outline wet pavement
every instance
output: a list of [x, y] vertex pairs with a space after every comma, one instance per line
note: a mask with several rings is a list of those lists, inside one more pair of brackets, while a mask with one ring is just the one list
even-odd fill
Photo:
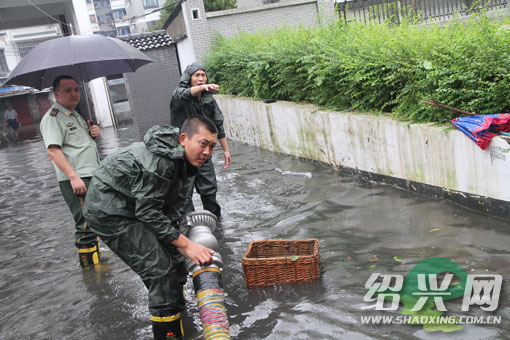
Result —
[[[222, 274], [226, 292], [232, 339], [510, 339], [508, 280], [510, 273], [510, 222], [468, 210], [448, 201], [416, 195], [387, 185], [367, 182], [354, 175], [338, 173], [329, 166], [266, 151], [230, 140], [233, 163], [229, 170], [222, 169], [222, 154], [219, 149], [213, 158], [218, 170], [219, 196], [224, 215], [216, 234], [219, 240], [225, 267]], [[80, 269], [73, 241], [72, 217], [60, 194], [53, 169], [39, 135], [31, 140], [21, 142], [0, 150], [0, 339], [152, 339], [146, 289], [140, 279], [104, 245], [101, 265], [85, 270]], [[492, 313], [481, 311], [479, 306], [472, 307], [475, 315], [494, 315], [503, 317], [500, 325], [466, 325], [463, 330], [451, 333], [425, 332], [420, 325], [361, 325], [361, 316], [374, 314], [363, 300], [366, 280], [375, 272], [405, 275], [418, 261], [435, 256], [446, 257], [463, 267], [469, 273], [502, 274], [504, 281], [498, 310]], [[313, 237], [320, 240], [320, 278], [314, 283], [246, 289], [240, 261], [250, 241], [270, 239], [304, 239]], [[138, 139], [132, 127], [117, 131], [105, 129], [98, 143], [103, 156]], [[190, 281], [186, 287], [188, 308], [184, 315], [184, 329], [189, 339], [202, 339], [200, 321], [192, 287]], [[460, 310], [460, 303], [447, 302], [447, 308]], [[377, 315], [398, 315], [398, 312], [384, 311]], [[195, 207], [202, 207], [195, 199]]]

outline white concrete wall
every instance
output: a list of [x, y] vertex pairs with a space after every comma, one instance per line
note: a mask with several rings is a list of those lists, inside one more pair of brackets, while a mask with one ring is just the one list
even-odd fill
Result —
[[190, 38], [185, 38], [177, 43], [177, 48], [179, 55], [179, 60], [180, 68], [181, 72], [183, 72], [187, 66], [193, 63], [194, 62], [196, 62], [196, 58], [193, 49], [192, 43]]
[[482, 150], [472, 141], [460, 131], [450, 129], [446, 126], [435, 126], [431, 124], [412, 124], [396, 121], [388, 117], [360, 114], [323, 111], [313, 105], [305, 105], [279, 101], [269, 104], [245, 98], [217, 94], [216, 99], [225, 116], [226, 133], [229, 138], [274, 151], [319, 161], [338, 167], [345, 167], [441, 187], [447, 190], [506, 201], [510, 201], [510, 146], [504, 138], [495, 137], [486, 151]]
[[110, 105], [110, 100], [108, 96], [107, 89], [105, 82], [106, 78], [102, 77], [102, 78], [93, 79], [88, 83], [93, 98], [94, 106], [95, 113], [99, 124], [103, 127], [109, 127], [113, 126], [112, 117], [112, 109]]
[[[107, 127], [112, 126], [112, 120], [111, 118], [112, 112], [107, 94], [104, 79], [102, 78], [92, 80], [88, 84], [89, 88], [90, 88], [96, 116], [98, 123], [100, 123], [102, 127]], [[78, 0], [73, 0], [74, 12], [77, 25], [73, 29], [76, 34], [80, 33], [84, 34], [93, 34], [92, 28], [87, 11], [86, 1]]]

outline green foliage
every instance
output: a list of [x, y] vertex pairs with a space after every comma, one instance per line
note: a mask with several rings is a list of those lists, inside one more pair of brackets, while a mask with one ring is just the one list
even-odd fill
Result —
[[205, 10], [206, 12], [210, 12], [229, 9], [236, 8], [237, 6], [237, 0], [204, 0], [204, 4]]
[[[208, 73], [213, 80], [221, 85], [224, 92], [250, 97], [309, 102], [336, 110], [355, 110], [375, 112], [391, 112], [399, 119], [421, 122], [446, 122], [454, 117], [454, 113], [420, 102], [425, 99], [431, 99], [461, 109], [479, 114], [510, 112], [509, 90], [510, 82], [510, 28], [502, 23], [492, 21], [484, 15], [479, 15], [464, 23], [454, 20], [446, 26], [419, 26], [404, 22], [399, 27], [389, 23], [380, 25], [340, 22], [331, 26], [316, 28], [284, 28], [267, 33], [248, 34], [242, 33], [231, 41], [219, 36], [207, 61]], [[508, 24], [510, 20], [507, 16], [502, 19]]]
[[[235, 8], [237, 7], [237, 0], [204, 0], [205, 11], [208, 12], [223, 10]], [[156, 25], [150, 30], [157, 30], [161, 29], [172, 12], [177, 6], [180, 0], [167, 0], [164, 6], [168, 6], [161, 11], [160, 18], [157, 25]]]
[[164, 9], [162, 9], [160, 14], [160, 18], [158, 21], [157, 25], [153, 26], [150, 30], [152, 31], [159, 30], [163, 28], [163, 26], [170, 15], [177, 6], [179, 2], [179, 0], [167, 0], [164, 5]]

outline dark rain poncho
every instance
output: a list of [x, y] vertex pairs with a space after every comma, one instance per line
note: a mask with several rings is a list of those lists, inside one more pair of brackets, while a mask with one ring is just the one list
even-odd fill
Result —
[[186, 272], [183, 258], [170, 242], [178, 238], [180, 234], [175, 225], [184, 213], [184, 204], [189, 191], [189, 177], [196, 173], [196, 169], [184, 159], [184, 149], [179, 142], [179, 129], [168, 126], [155, 126], [148, 131], [143, 142], [133, 144], [105, 158], [98, 167], [89, 186], [85, 201], [84, 214], [89, 223], [89, 227], [125, 262], [141, 277], [149, 291], [149, 308], [153, 316], [166, 316], [175, 314], [184, 308], [184, 300], [182, 296], [182, 286], [186, 281]]
[[181, 128], [184, 121], [192, 115], [203, 115], [212, 120], [218, 129], [218, 139], [225, 138], [225, 134], [223, 125], [224, 117], [211, 92], [202, 92], [202, 96], [200, 101], [195, 97], [191, 95], [191, 78], [192, 74], [199, 70], [205, 70], [204, 67], [197, 63], [193, 63], [187, 67], [181, 77], [179, 85], [174, 91], [172, 97], [170, 105], [171, 115], [171, 125]]
[[[202, 92], [200, 101], [197, 97], [191, 95], [191, 78], [192, 74], [199, 70], [205, 70], [198, 62], [187, 66], [181, 77], [179, 85], [174, 91], [172, 97], [170, 105], [171, 113], [171, 124], [180, 128], [185, 120], [193, 115], [202, 115], [212, 120], [218, 130], [217, 139], [225, 138], [225, 134], [223, 124], [224, 117], [214, 98], [210, 92]], [[210, 158], [199, 168], [197, 176], [193, 184], [201, 198], [204, 209], [211, 211], [217, 216], [221, 216], [221, 208], [216, 199], [217, 188], [217, 184], [214, 166]], [[191, 197], [188, 201], [186, 211], [194, 211], [194, 208]], [[193, 195], [193, 187], [190, 187], [189, 197]]]

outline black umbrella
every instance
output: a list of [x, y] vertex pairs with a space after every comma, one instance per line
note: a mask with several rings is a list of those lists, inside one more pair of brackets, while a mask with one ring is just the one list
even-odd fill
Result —
[[54, 79], [61, 75], [69, 75], [73, 77], [80, 83], [104, 76], [132, 72], [144, 65], [154, 61], [136, 48], [119, 39], [91, 34], [93, 35], [70, 36], [48, 40], [39, 44], [24, 57], [11, 73], [5, 84], [12, 84], [29, 86], [39, 89], [50, 87]]

